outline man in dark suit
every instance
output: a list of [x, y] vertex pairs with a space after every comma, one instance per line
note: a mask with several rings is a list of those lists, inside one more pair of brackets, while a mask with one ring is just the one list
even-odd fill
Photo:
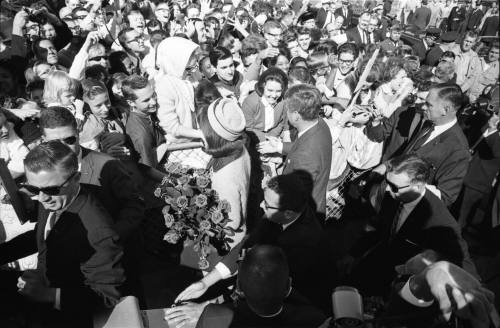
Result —
[[458, 31], [461, 24], [465, 23], [467, 8], [466, 10], [465, 4], [465, 0], [459, 0], [457, 6], [453, 7], [448, 18], [448, 31]]
[[[312, 302], [316, 304], [328, 303], [330, 291], [327, 287], [327, 282], [333, 277], [329, 274], [327, 257], [324, 246], [322, 248], [323, 229], [314, 212], [308, 204], [308, 193], [299, 172], [295, 173], [277, 176], [268, 181], [267, 185], [264, 189], [264, 199], [261, 206], [264, 211], [264, 217], [245, 243], [244, 248], [249, 248], [256, 244], [266, 244], [279, 246], [285, 252], [290, 269], [290, 275], [293, 280], [295, 288]], [[315, 279], [309, 279], [313, 275]]]
[[115, 220], [115, 229], [124, 243], [132, 235], [136, 233], [144, 217], [144, 205], [138, 193], [137, 188], [126, 169], [120, 162], [109, 155], [84, 148], [80, 146], [75, 118], [67, 109], [60, 107], [51, 107], [41, 113], [40, 126], [44, 140], [59, 140], [64, 143], [77, 154], [79, 161], [81, 176], [80, 182], [95, 187], [96, 195]]
[[368, 44], [375, 44], [383, 40], [384, 38], [384, 29], [380, 29], [379, 27], [380, 23], [379, 19], [376, 15], [372, 15], [370, 18], [369, 24], [367, 28], [368, 36]]
[[[483, 223], [484, 219], [488, 217], [490, 199], [493, 191], [493, 185], [495, 178], [498, 174], [500, 166], [500, 140], [498, 106], [495, 112], [491, 112], [491, 116], [485, 126], [479, 127], [476, 125], [472, 125], [470, 131], [476, 135], [471, 135], [470, 140], [470, 149], [473, 154], [467, 174], [464, 179], [464, 185], [456, 205], [456, 216], [462, 228], [464, 228], [469, 225], [477, 225]], [[470, 119], [480, 121], [479, 117], [474, 116]]]
[[[430, 162], [433, 168], [428, 181], [429, 186], [435, 194], [439, 196], [446, 206], [451, 206], [458, 196], [468, 167], [470, 157], [467, 141], [457, 121], [456, 113], [461, 107], [464, 101], [464, 96], [459, 86], [446, 84], [439, 84], [432, 87], [427, 94], [425, 104], [421, 107], [424, 111], [423, 115], [414, 109], [409, 111], [404, 108], [397, 109], [389, 119], [382, 119], [382, 125], [375, 122], [368, 126], [366, 131], [369, 139], [386, 142], [383, 157], [383, 161], [405, 153], [415, 153]], [[423, 89], [421, 93], [427, 93]]]
[[218, 327], [222, 328], [229, 327], [317, 327], [326, 320], [326, 316], [319, 310], [313, 306], [292, 287], [292, 280], [289, 275], [289, 269], [286, 256], [279, 247], [266, 245], [257, 245], [248, 252], [239, 266], [236, 285], [238, 292], [236, 302], [229, 302], [219, 305], [205, 303], [199, 304], [191, 303], [167, 309], [165, 317], [169, 324], [196, 323], [196, 327]]
[[368, 31], [367, 31], [370, 20], [370, 13], [364, 13], [359, 17], [357, 26], [350, 29], [346, 30], [346, 35], [348, 42], [353, 42], [359, 47], [363, 46], [369, 43], [368, 35]]
[[423, 64], [428, 53], [435, 45], [437, 40], [440, 38], [441, 30], [433, 27], [426, 29], [424, 37], [419, 38], [422, 39], [414, 42], [413, 41], [412, 47], [414, 51], [415, 55], [417, 55]]
[[92, 315], [100, 309], [112, 307], [117, 304], [121, 295], [119, 289], [126, 279], [121, 265], [122, 249], [118, 242], [118, 237], [112, 228], [113, 223], [111, 218], [94, 197], [85, 188], [80, 186], [77, 156], [66, 146], [57, 140], [40, 144], [31, 151], [24, 160], [27, 182], [23, 189], [41, 204], [35, 235], [31, 234], [32, 241], [24, 245], [29, 248], [28, 252], [38, 252], [38, 262], [36, 271], [27, 271], [19, 278], [17, 286], [21, 295], [41, 306], [46, 305], [47, 309], [41, 312], [50, 327], [93, 327]]
[[130, 107], [130, 113], [126, 125], [126, 133], [129, 135], [135, 149], [140, 157], [138, 162], [156, 169], [158, 166], [158, 160], [156, 150], [158, 146], [165, 142], [164, 133], [158, 124], [158, 119], [156, 115], [158, 105], [154, 89], [146, 78], [135, 75], [127, 78], [122, 85], [122, 90], [124, 98]]
[[353, 254], [362, 256], [351, 275], [353, 283], [357, 284], [363, 290], [362, 295], [386, 295], [390, 290], [390, 284], [396, 276], [395, 266], [404, 264], [411, 258], [418, 254], [431, 261], [446, 260], [465, 267], [475, 273], [474, 267], [468, 255], [467, 245], [461, 236], [458, 224], [441, 201], [426, 187], [426, 183], [431, 173], [431, 164], [415, 155], [411, 154], [396, 157], [387, 162], [386, 167], [385, 181], [386, 188], [384, 196], [380, 204], [373, 204], [380, 209], [374, 222], [375, 232], [366, 235], [377, 235], [369, 238], [376, 241], [375, 246], [367, 247], [361, 242], [359, 248], [354, 248]]
[[342, 0], [342, 5], [341, 7], [336, 9], [334, 12], [335, 17], [339, 16], [343, 16], [344, 18], [344, 22], [342, 26], [343, 29], [346, 30], [351, 27], [352, 21], [353, 12], [349, 5], [349, 0]]
[[430, 21], [432, 13], [430, 9], [427, 6], [427, 0], [422, 0], [421, 5], [420, 7], [416, 9], [412, 19], [411, 24], [417, 26], [420, 30], [424, 30], [428, 25]]
[[323, 120], [319, 118], [319, 113], [321, 106], [321, 95], [315, 87], [308, 85], [302, 84], [291, 87], [285, 95], [285, 105], [289, 124], [296, 129], [298, 133], [297, 138], [293, 143], [282, 143], [276, 138], [271, 138], [259, 144], [259, 151], [262, 153], [274, 153], [278, 152], [287, 155], [284, 165], [283, 174], [286, 174], [299, 171], [304, 172], [308, 175], [306, 183], [311, 180], [312, 185], [307, 185], [308, 191], [312, 191], [312, 197], [315, 203], [317, 213], [321, 219], [324, 219], [326, 212], [326, 189], [329, 177], [332, 153], [332, 140], [329, 128]]
[[478, 30], [485, 12], [485, 6], [482, 1], [473, 11], [467, 23], [467, 30], [470, 31], [476, 31]]

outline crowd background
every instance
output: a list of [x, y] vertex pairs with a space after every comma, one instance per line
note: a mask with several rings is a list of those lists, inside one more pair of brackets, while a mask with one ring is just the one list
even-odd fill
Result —
[[[498, 1], [406, 0], [284, 0], [114, 1], [88, 0], [2, 0], [0, 8], [0, 174], [4, 186], [0, 188], [0, 326], [4, 327], [89, 327], [98, 309], [115, 307], [125, 295], [135, 296], [141, 309], [160, 309], [170, 327], [327, 327], [337, 308], [331, 296], [337, 286], [355, 286], [363, 297], [365, 318], [377, 318], [381, 327], [433, 327], [450, 324], [459, 327], [497, 327], [500, 260], [500, 178]], [[170, 233], [164, 202], [154, 192], [167, 173], [164, 166], [169, 162], [211, 171], [211, 187], [230, 204], [230, 227], [234, 229], [229, 252], [212, 259], [208, 269], [201, 270], [185, 255], [191, 250]], [[14, 200], [8, 177], [16, 182], [23, 205]]]

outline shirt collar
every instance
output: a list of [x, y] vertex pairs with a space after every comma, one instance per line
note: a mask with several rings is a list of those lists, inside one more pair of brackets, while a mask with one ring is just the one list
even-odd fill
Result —
[[285, 224], [282, 224], [283, 231], [284, 230], [285, 230], [296, 221], [300, 218], [302, 214], [298, 214], [297, 217], [290, 222]]
[[317, 125], [319, 121], [317, 121], [317, 122], [310, 126], [304, 130], [298, 133], [297, 138], [297, 139], [301, 137], [303, 135], [308, 131]]
[[434, 128], [433, 134], [437, 135], [441, 134], [449, 129], [457, 123], [457, 119], [455, 117], [452, 121], [441, 125], [435, 125]]
[[418, 196], [418, 198], [410, 202], [406, 203], [403, 204], [403, 207], [408, 210], [410, 211], [413, 210], [423, 197], [425, 195], [426, 189], [424, 189], [422, 193]]

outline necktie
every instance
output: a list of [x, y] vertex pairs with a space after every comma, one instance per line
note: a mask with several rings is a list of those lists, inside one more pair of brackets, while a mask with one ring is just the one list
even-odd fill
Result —
[[391, 229], [391, 238], [392, 238], [396, 235], [400, 217], [403, 207], [403, 203], [399, 203], [393, 218]]
[[406, 154], [413, 152], [420, 148], [425, 142], [434, 129], [434, 124], [430, 121], [425, 121], [422, 125], [422, 127], [419, 132], [415, 136], [409, 143], [405, 151]]
[[366, 44], [370, 44], [371, 43], [370, 36], [370, 32], [369, 34], [366, 30], [365, 32], [366, 38]]

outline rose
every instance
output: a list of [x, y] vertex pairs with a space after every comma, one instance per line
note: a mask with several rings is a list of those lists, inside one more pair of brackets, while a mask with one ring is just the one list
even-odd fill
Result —
[[187, 207], [189, 202], [186, 196], [179, 196], [176, 201], [176, 205], [180, 208], [182, 209]]
[[196, 206], [200, 207], [205, 207], [208, 203], [208, 199], [205, 195], [199, 194], [201, 195], [196, 196], [195, 201]]
[[211, 221], [215, 224], [219, 224], [224, 218], [224, 217], [223, 213], [219, 210], [214, 210], [211, 214], [211, 218], [210, 216]]
[[206, 231], [210, 229], [211, 227], [211, 225], [209, 221], [207, 220], [202, 220], [199, 224], [200, 230], [202, 231]]
[[167, 214], [164, 213], [165, 226], [168, 228], [171, 228], [175, 221], [175, 219], [173, 215], [167, 213]]
[[164, 238], [163, 239], [169, 243], [174, 244], [175, 244], [179, 241], [180, 237], [176, 232], [172, 231], [168, 231], [164, 236]]
[[226, 200], [221, 200], [218, 205], [218, 209], [221, 210], [228, 212], [230, 212], [231, 208], [230, 203]]
[[202, 188], [206, 188], [209, 184], [210, 183], [210, 179], [204, 176], [198, 176], [196, 179], [196, 183], [198, 187]]
[[185, 175], [183, 175], [177, 179], [177, 183], [180, 185], [184, 185], [188, 183], [189, 181], [189, 177]]
[[161, 187], [160, 189], [159, 187], [155, 189], [154, 194], [155, 197], [161, 197]]

